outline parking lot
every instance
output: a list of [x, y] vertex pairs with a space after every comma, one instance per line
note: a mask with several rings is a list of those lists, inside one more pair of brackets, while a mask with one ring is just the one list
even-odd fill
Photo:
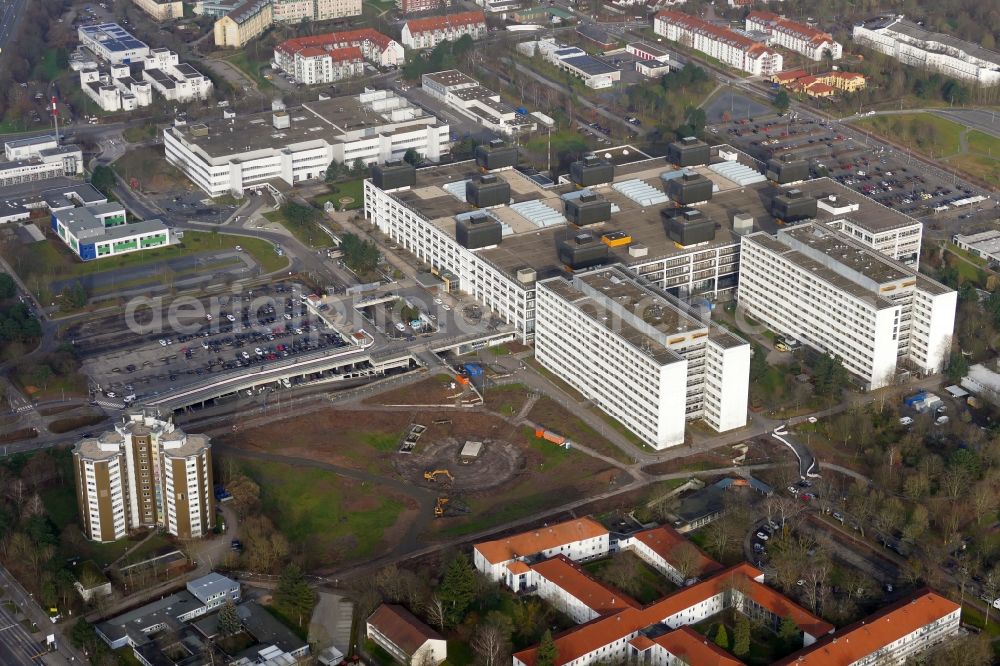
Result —
[[955, 177], [930, 169], [907, 153], [886, 149], [848, 135], [844, 127], [821, 121], [769, 114], [761, 117], [737, 119], [711, 126], [710, 130], [720, 141], [728, 143], [763, 161], [774, 158], [806, 159], [810, 164], [813, 175], [826, 175], [886, 206], [915, 217], [927, 217], [952, 212], [958, 207], [965, 211], [962, 215], [973, 214], [979, 209], [994, 206], [991, 200], [976, 201], [975, 197], [985, 194]]
[[203, 191], [193, 191], [187, 193], [163, 196], [153, 198], [158, 206], [171, 215], [173, 219], [185, 218], [193, 221], [216, 224], [224, 223], [238, 208], [240, 204], [220, 204], [207, 197]]

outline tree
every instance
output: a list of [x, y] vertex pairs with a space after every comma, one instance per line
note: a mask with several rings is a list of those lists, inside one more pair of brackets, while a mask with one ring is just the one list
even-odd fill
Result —
[[767, 350], [760, 345], [751, 342], [751, 353], [749, 373], [750, 381], [756, 383], [763, 379], [768, 373], [770, 366], [767, 361]]
[[945, 369], [945, 373], [948, 379], [953, 382], [958, 382], [969, 373], [969, 364], [967, 359], [961, 351], [954, 351], [950, 353], [947, 364]]
[[715, 644], [724, 650], [728, 650], [730, 646], [729, 639], [725, 624], [720, 623], [716, 632], [714, 640]]
[[513, 630], [511, 619], [497, 611], [491, 611], [484, 620], [479, 623], [470, 641], [470, 645], [478, 657], [478, 663], [482, 666], [498, 666], [510, 661], [510, 641]]
[[403, 160], [407, 163], [415, 167], [419, 165], [422, 162], [423, 158], [418, 151], [413, 148], [408, 148], [404, 155]]
[[540, 641], [536, 651], [535, 662], [535, 666], [554, 666], [558, 657], [558, 649], [554, 641], [550, 630], [546, 629]]
[[443, 631], [446, 620], [444, 604], [440, 596], [436, 593], [432, 593], [430, 597], [424, 605], [423, 609], [429, 623], [437, 627], [439, 631]]
[[260, 489], [258, 484], [248, 477], [242, 474], [238, 474], [232, 478], [226, 486], [226, 490], [231, 494], [233, 498], [232, 502], [237, 514], [241, 519], [245, 518], [255, 512], [259, 508], [260, 500]]
[[834, 400], [839, 399], [850, 378], [848, 371], [844, 367], [840, 357], [827, 354], [820, 354], [813, 368], [815, 391], [816, 395], [822, 396]]
[[16, 294], [16, 284], [13, 278], [8, 273], [0, 273], [0, 298], [6, 299], [11, 298]]
[[238, 633], [242, 630], [242, 622], [240, 618], [236, 607], [232, 600], [228, 599], [219, 612], [218, 617], [218, 624], [221, 635], [225, 637], [234, 635]]
[[790, 105], [790, 98], [786, 90], [782, 88], [775, 96], [773, 104], [778, 110], [779, 112], [783, 113], [787, 111]]
[[361, 175], [367, 172], [368, 168], [366, 163], [362, 159], [358, 158], [354, 162], [352, 166], [352, 173], [355, 175]]
[[785, 616], [781, 622], [778, 631], [778, 638], [784, 644], [785, 650], [792, 651], [802, 646], [802, 636], [799, 628], [791, 616]]
[[701, 571], [701, 552], [690, 542], [685, 540], [679, 543], [670, 550], [669, 555], [669, 562], [678, 573], [683, 582], [698, 575]]
[[282, 572], [275, 593], [275, 601], [296, 618], [299, 626], [303, 627], [309, 619], [316, 600], [315, 592], [311, 589], [306, 581], [300, 568], [294, 564], [289, 564]]
[[344, 172], [348, 171], [344, 166], [335, 160], [332, 160], [329, 165], [325, 173], [325, 181], [330, 182], [337, 180]]
[[447, 622], [452, 625], [460, 624], [465, 616], [465, 612], [475, 598], [476, 580], [475, 571], [464, 553], [460, 553], [451, 560], [446, 571], [439, 589], [439, 593], [445, 607], [445, 614]]
[[62, 295], [69, 307], [73, 309], [78, 309], [84, 307], [87, 303], [89, 297], [85, 288], [78, 279], [71, 285], [67, 285], [63, 290]]
[[95, 168], [91, 177], [91, 185], [106, 195], [109, 195], [116, 182], [114, 171], [109, 167], [104, 165], [100, 165]]
[[743, 613], [737, 613], [735, 623], [733, 635], [733, 646], [732, 651], [738, 657], [743, 657], [749, 653], [750, 645], [751, 628], [749, 620]]

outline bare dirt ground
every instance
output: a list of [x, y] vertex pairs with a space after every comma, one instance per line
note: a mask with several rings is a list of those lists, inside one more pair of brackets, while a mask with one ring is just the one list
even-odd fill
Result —
[[473, 389], [456, 384], [455, 378], [448, 375], [441, 374], [423, 380], [414, 384], [391, 390], [365, 399], [363, 403], [369, 405], [412, 405], [417, 406], [440, 405], [457, 405], [477, 399]]
[[[484, 442], [481, 454], [476, 459], [462, 463], [459, 455], [466, 441], [453, 438], [443, 438], [411, 455], [397, 455], [392, 462], [401, 478], [439, 490], [456, 492], [483, 491], [507, 482], [524, 471], [526, 459], [516, 446], [510, 442], [493, 440]], [[445, 475], [438, 475], [435, 481], [424, 480], [424, 471], [449, 470], [455, 481], [449, 481]]]

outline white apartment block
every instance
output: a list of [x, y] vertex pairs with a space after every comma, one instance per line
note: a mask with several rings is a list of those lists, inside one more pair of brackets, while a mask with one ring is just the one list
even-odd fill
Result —
[[820, 61], [829, 55], [832, 59], [840, 59], [843, 54], [843, 47], [829, 33], [825, 33], [808, 25], [788, 20], [774, 13], [761, 11], [751, 11], [745, 19], [745, 27], [747, 31], [758, 31], [769, 35], [769, 44], [780, 46], [801, 54], [814, 61]]
[[148, 82], [155, 90], [167, 100], [181, 103], [209, 99], [213, 90], [213, 84], [211, 80], [186, 63], [180, 63], [178, 54], [165, 48], [153, 49], [141, 62], [143, 69], [142, 74], [144, 81]]
[[776, 237], [760, 232], [743, 237], [738, 300], [748, 314], [778, 332], [801, 340], [819, 350], [840, 357], [845, 367], [862, 380], [868, 390], [891, 384], [900, 370], [911, 369], [926, 375], [941, 371], [950, 351], [957, 297], [954, 291], [824, 225], [812, 222], [780, 230]]
[[144, 43], [138, 40], [116, 23], [98, 24], [78, 27], [78, 35], [81, 45], [93, 53], [100, 59], [113, 65], [118, 64], [135, 62], [149, 54], [149, 47]]
[[362, 74], [364, 59], [381, 67], [399, 66], [405, 63], [405, 51], [400, 43], [374, 30], [364, 29], [309, 36], [287, 40], [275, 46], [273, 58], [274, 67], [293, 76], [297, 82], [309, 85], [327, 83]]
[[4, 144], [4, 160], [0, 160], [0, 186], [6, 186], [25, 182], [42, 180], [62, 176], [77, 176], [83, 173], [82, 150], [76, 145], [60, 146], [54, 134], [9, 141]]
[[657, 14], [654, 21], [654, 32], [668, 39], [711, 56], [736, 69], [758, 76], [770, 76], [783, 69], [783, 57], [777, 51], [726, 28], [720, 27], [696, 17], [670, 10], [665, 10]]
[[335, 160], [349, 166], [358, 161], [368, 164], [401, 159], [411, 147], [430, 161], [437, 161], [450, 152], [450, 128], [392, 91], [376, 90], [354, 96], [311, 102], [289, 112], [281, 111], [218, 121], [210, 125], [198, 124], [164, 129], [165, 157], [211, 197], [229, 193], [239, 197], [247, 189], [258, 187], [275, 178], [292, 185], [323, 178], [330, 163]]
[[558, 277], [538, 282], [536, 305], [535, 354], [538, 361], [657, 450], [684, 443], [686, 421], [701, 419], [716, 431], [722, 432], [745, 426], [749, 383], [750, 344], [715, 327], [690, 312], [682, 303], [657, 289], [640, 284], [631, 273], [617, 266], [574, 275], [571, 280]]
[[852, 36], [855, 41], [894, 58], [904, 64], [941, 73], [958, 79], [970, 81], [986, 86], [1000, 85], [1000, 53], [986, 49], [978, 45], [945, 34], [930, 32], [900, 15], [881, 18], [853, 26]]
[[183, 4], [181, 0], [132, 0], [133, 4], [140, 8], [152, 18], [157, 21], [161, 22], [178, 18], [183, 18]]
[[172, 535], [181, 538], [196, 538], [206, 535], [214, 526], [215, 513], [210, 439], [203, 435], [188, 435], [152, 411], [131, 410], [113, 430], [78, 441], [73, 451], [78, 502], [87, 538], [98, 541], [113, 541], [140, 527], [162, 527]]
[[605, 556], [610, 552], [609, 530], [589, 517], [585, 517], [551, 525], [490, 541], [477, 543], [473, 550], [473, 563], [477, 570], [492, 581], [503, 583], [513, 590], [522, 590], [526, 585], [511, 570], [525, 571], [527, 567], [523, 560], [536, 557], [547, 558], [561, 555], [573, 561], [580, 561]]
[[402, 29], [401, 42], [405, 47], [413, 49], [431, 49], [444, 41], [456, 41], [464, 35], [469, 35], [474, 41], [486, 36], [488, 32], [485, 20], [485, 14], [481, 11], [472, 11], [440, 16], [408, 20]]

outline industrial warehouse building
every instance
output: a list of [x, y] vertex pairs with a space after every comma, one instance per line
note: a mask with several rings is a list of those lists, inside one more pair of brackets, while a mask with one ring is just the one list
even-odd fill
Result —
[[463, 115], [489, 129], [509, 135], [515, 135], [532, 131], [538, 126], [530, 117], [518, 113], [514, 106], [502, 101], [499, 94], [480, 85], [478, 81], [457, 70], [447, 70], [422, 75], [421, 88], [431, 96], [449, 105]]
[[262, 186], [270, 180], [280, 180], [290, 185], [323, 178], [332, 160], [352, 167], [358, 160], [367, 164], [401, 159], [411, 147], [430, 161], [438, 161], [450, 151], [450, 127], [391, 91], [377, 90], [360, 94], [307, 103], [292, 112], [278, 111], [164, 129], [165, 158], [177, 167], [193, 182], [211, 196], [230, 194], [241, 197], [245, 190]]
[[700, 419], [719, 433], [746, 425], [749, 382], [750, 347], [747, 342], [708, 323], [676, 299], [651, 287], [640, 285], [629, 271], [617, 266], [576, 274], [569, 280], [558, 276], [538, 283], [536, 302], [535, 355], [539, 362], [655, 449], [679, 445], [685, 441], [685, 427], [688, 420]]
[[74, 471], [79, 509], [87, 538], [96, 541], [107, 542], [121, 539], [140, 527], [160, 527], [178, 538], [196, 538], [206, 535], [215, 525], [215, 501], [213, 493], [211, 446], [208, 436], [185, 433], [153, 410], [136, 409], [127, 412], [114, 430], [80, 440], [73, 449]]
[[840, 357], [845, 367], [861, 379], [866, 389], [874, 389], [891, 384], [903, 369], [929, 375], [941, 371], [950, 351], [957, 298], [957, 292], [934, 281], [835, 230], [813, 221], [780, 230], [776, 236], [760, 232], [743, 237], [738, 301], [748, 314], [773, 330], [809, 344], [819, 350]]

